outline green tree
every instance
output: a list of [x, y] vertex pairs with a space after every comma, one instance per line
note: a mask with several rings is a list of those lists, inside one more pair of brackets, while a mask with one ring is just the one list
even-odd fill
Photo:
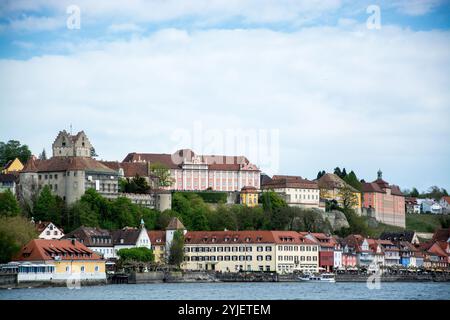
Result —
[[154, 254], [152, 250], [148, 248], [144, 247], [136, 247], [134, 248], [126, 248], [118, 250], [117, 254], [123, 262], [124, 261], [146, 262], [153, 262], [154, 260]]
[[121, 192], [130, 193], [140, 194], [147, 193], [150, 189], [150, 187], [147, 182], [145, 178], [140, 176], [137, 173], [136, 176], [131, 179], [123, 179], [119, 180], [119, 189]]
[[90, 152], [90, 156], [94, 158], [94, 157], [98, 157], [98, 154], [96, 152], [94, 147], [91, 147]]
[[69, 214], [71, 218], [67, 223], [65, 229], [70, 230], [75, 229], [80, 226], [94, 227], [98, 227], [100, 218], [98, 212], [94, 211], [88, 203], [81, 201], [76, 201], [69, 210]]
[[267, 191], [262, 193], [261, 201], [263, 205], [263, 209], [266, 211], [273, 211], [279, 208], [287, 207], [287, 203], [286, 202], [283, 198], [273, 191]]
[[5, 263], [10, 262], [14, 255], [18, 253], [22, 246], [29, 242], [31, 240], [37, 237], [37, 232], [34, 225], [30, 221], [23, 217], [19, 216], [12, 217], [0, 217], [0, 263]]
[[10, 140], [6, 143], [0, 141], [0, 167], [3, 167], [8, 161], [13, 160], [17, 157], [24, 165], [31, 156], [31, 152], [27, 145], [23, 145], [18, 141], [14, 140]]
[[173, 177], [172, 179], [170, 171], [166, 165], [157, 162], [152, 164], [151, 163], [150, 169], [151, 173], [155, 176], [157, 177], [159, 187], [171, 187], [174, 182]]
[[20, 213], [20, 209], [19, 204], [12, 192], [8, 189], [4, 192], [0, 193], [0, 216], [8, 216], [6, 217], [16, 216]]
[[41, 160], [47, 160], [47, 158], [45, 149], [45, 147], [41, 153], [40, 153], [38, 158]]
[[358, 198], [353, 189], [347, 185], [345, 185], [338, 191], [338, 196], [340, 199], [343, 209], [351, 209], [357, 206], [358, 204]]
[[111, 211], [111, 218], [115, 223], [116, 228], [122, 228], [126, 226], [134, 226], [138, 224], [138, 218], [141, 214], [140, 213], [140, 208], [132, 203], [130, 199], [123, 197], [119, 197], [111, 203], [110, 209]]
[[184, 259], [184, 236], [182, 230], [178, 230], [174, 233], [174, 237], [170, 246], [169, 261], [168, 261], [170, 265], [175, 265], [173, 266], [181, 267], [180, 266]]
[[351, 186], [360, 191], [361, 191], [362, 187], [362, 184], [358, 179], [356, 175], [353, 170], [342, 179]]
[[56, 225], [60, 225], [61, 221], [62, 210], [61, 206], [62, 200], [58, 197], [53, 195], [49, 187], [47, 185], [42, 188], [34, 204], [33, 209], [33, 216], [35, 220], [50, 221], [56, 224]]
[[415, 197], [415, 198], [419, 197], [420, 194], [417, 188], [415, 187], [413, 187], [409, 194], [410, 197]]
[[319, 171], [317, 175], [317, 179], [319, 179], [327, 173], [323, 170], [321, 171]]

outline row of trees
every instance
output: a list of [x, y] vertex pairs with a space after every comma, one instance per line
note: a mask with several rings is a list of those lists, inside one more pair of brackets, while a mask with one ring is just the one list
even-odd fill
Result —
[[[362, 187], [362, 182], [364, 182], [364, 180], [359, 180], [356, 175], [354, 171], [352, 169], [348, 174], [346, 169], [344, 167], [341, 171], [340, 167], [336, 167], [333, 173], [340, 177], [342, 179], [348, 184], [358, 190], [361, 191]], [[317, 179], [319, 179], [324, 175], [327, 173], [323, 170], [319, 171], [317, 175]]]
[[407, 189], [403, 190], [403, 192], [406, 196], [418, 198], [429, 198], [433, 199], [437, 201], [440, 201], [442, 197], [447, 196], [448, 196], [448, 194], [447, 190], [443, 188], [439, 188], [438, 186], [431, 186], [427, 191], [423, 192], [419, 192], [417, 188], [415, 186], [411, 189]]

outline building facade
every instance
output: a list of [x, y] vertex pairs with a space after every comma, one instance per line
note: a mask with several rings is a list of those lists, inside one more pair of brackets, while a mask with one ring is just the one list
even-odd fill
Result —
[[319, 208], [320, 200], [320, 191], [317, 183], [300, 177], [292, 176], [274, 176], [271, 180], [264, 183], [260, 188], [264, 191], [273, 191], [280, 195], [286, 202], [289, 206], [305, 208]]
[[105, 262], [100, 256], [76, 240], [55, 240], [35, 239], [26, 244], [14, 258], [13, 261], [17, 263], [19, 282], [36, 281], [48, 281], [55, 282], [66, 281], [72, 279], [83, 281], [93, 281], [106, 283]]
[[39, 236], [37, 237], [40, 239], [53, 240], [57, 240], [63, 237], [64, 233], [62, 229], [58, 227], [51, 222], [44, 222], [40, 221], [36, 223], [32, 219], [32, 223], [34, 223], [38, 232]]
[[61, 197], [67, 204], [71, 204], [81, 198], [87, 189], [92, 188], [104, 196], [115, 197], [118, 192], [118, 173], [104, 165], [90, 156], [90, 151], [92, 146], [83, 131], [74, 136], [69, 135], [66, 131], [61, 131], [53, 144], [53, 157], [47, 160], [40, 160], [33, 157], [27, 162], [24, 168], [20, 173], [20, 182], [19, 193], [21, 198], [29, 203], [34, 195], [38, 194], [44, 186], [48, 186], [53, 193]]
[[252, 186], [260, 189], [260, 171], [258, 167], [250, 162], [246, 157], [242, 156], [196, 155], [191, 149], [184, 149], [171, 154], [131, 153], [126, 156], [123, 162], [134, 163], [144, 163], [150, 166], [157, 163], [166, 166], [170, 171], [173, 184], [165, 189], [175, 190], [198, 191], [204, 190], [225, 191], [239, 191], [246, 186]]
[[370, 183], [362, 183], [363, 199], [363, 210], [374, 216], [379, 221], [386, 224], [397, 226], [404, 228], [406, 223], [405, 220], [405, 198], [398, 186], [390, 185], [382, 179], [382, 172], [378, 171], [378, 179]]

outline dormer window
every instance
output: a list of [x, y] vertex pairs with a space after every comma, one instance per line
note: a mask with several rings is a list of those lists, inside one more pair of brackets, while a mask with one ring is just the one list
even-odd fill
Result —
[[250, 238], [248, 236], [245, 240], [246, 242], [250, 242]]

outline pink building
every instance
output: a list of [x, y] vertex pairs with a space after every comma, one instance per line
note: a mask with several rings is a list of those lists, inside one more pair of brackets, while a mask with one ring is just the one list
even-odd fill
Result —
[[399, 187], [395, 185], [390, 185], [382, 179], [382, 172], [378, 170], [378, 179], [370, 183], [363, 183], [362, 187], [363, 195], [363, 211], [368, 211], [372, 213], [378, 221], [387, 224], [405, 228], [405, 198]]
[[191, 191], [200, 190], [229, 191], [240, 191], [243, 187], [252, 186], [258, 189], [260, 188], [260, 171], [258, 167], [250, 162], [245, 156], [232, 156], [196, 155], [191, 149], [184, 149], [171, 154], [129, 153], [122, 162], [129, 162], [133, 163], [140, 162], [150, 165], [154, 163], [159, 163], [167, 166], [171, 173], [172, 178], [174, 182], [172, 186], [166, 189], [177, 190], [186, 190]]

